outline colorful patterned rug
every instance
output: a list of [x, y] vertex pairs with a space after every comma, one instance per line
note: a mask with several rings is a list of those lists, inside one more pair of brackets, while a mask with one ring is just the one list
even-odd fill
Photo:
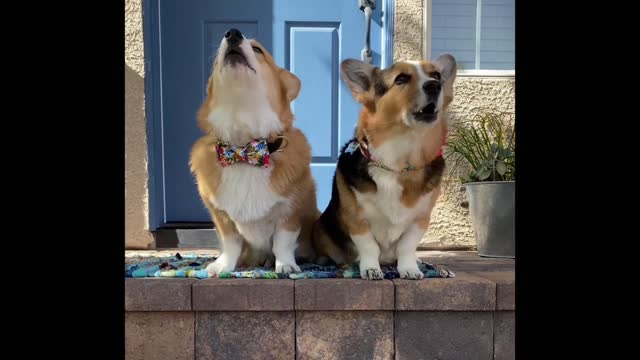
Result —
[[[188, 254], [182, 255], [177, 252], [174, 256], [166, 257], [146, 257], [128, 258], [125, 265], [125, 277], [136, 278], [152, 277], [169, 278], [192, 278], [205, 279], [210, 277], [206, 269], [207, 265], [215, 260], [215, 256]], [[301, 264], [301, 273], [283, 274], [276, 273], [273, 268], [240, 268], [233, 272], [225, 272], [218, 274], [217, 278], [243, 278], [266, 279], [299, 279], [322, 278], [360, 278], [359, 268], [357, 264], [340, 267], [332, 266], [322, 266], [314, 264]], [[419, 267], [427, 278], [439, 278], [456, 277], [453, 272], [442, 267], [421, 261]], [[395, 266], [383, 266], [384, 279], [400, 278]]]

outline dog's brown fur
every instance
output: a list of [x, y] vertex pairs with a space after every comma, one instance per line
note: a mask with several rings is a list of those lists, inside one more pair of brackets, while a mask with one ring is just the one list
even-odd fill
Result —
[[[351, 60], [342, 63], [342, 77], [356, 100], [363, 105], [354, 138], [374, 149], [371, 154], [391, 159], [383, 164], [396, 171], [392, 172], [374, 166], [357, 150], [351, 154], [342, 149], [334, 179], [332, 201], [314, 226], [314, 247], [318, 256], [327, 257], [337, 263], [354, 263], [360, 256], [361, 274], [363, 278], [378, 279], [381, 274], [379, 267], [372, 259], [368, 259], [369, 264], [363, 268], [362, 255], [355, 240], [375, 233], [376, 220], [371, 213], [386, 214], [384, 207], [399, 208], [398, 217], [409, 216], [411, 220], [404, 224], [394, 224], [393, 215], [385, 215], [393, 226], [397, 225], [402, 232], [397, 238], [383, 239], [375, 238], [379, 247], [379, 257], [374, 255], [375, 261], [390, 263], [399, 258], [395, 251], [404, 253], [404, 264], [398, 263], [401, 277], [417, 278], [421, 276], [408, 268], [411, 261], [407, 249], [412, 245], [402, 245], [400, 239], [413, 229], [412, 238], [427, 230], [431, 213], [440, 193], [440, 184], [445, 161], [439, 155], [447, 129], [447, 110], [453, 99], [453, 81], [455, 77], [455, 68], [446, 74], [449, 78], [440, 80], [442, 65], [435, 62], [422, 61], [415, 63], [400, 62], [387, 69], [383, 70]], [[430, 97], [421, 93], [426, 82], [436, 79], [441, 85], [441, 104], [438, 109], [437, 120], [428, 126], [408, 119], [407, 115], [415, 112], [419, 96]], [[390, 187], [401, 190], [396, 197], [384, 198]], [[400, 172], [408, 163], [420, 168], [416, 171]], [[410, 77], [406, 82], [396, 83], [401, 75]], [[375, 203], [381, 199], [391, 202], [385, 204]], [[453, 57], [444, 59], [455, 65]], [[399, 150], [395, 153], [396, 142]]]
[[[315, 185], [310, 171], [311, 151], [307, 140], [300, 130], [293, 128], [294, 117], [291, 111], [290, 104], [297, 96], [300, 89], [300, 81], [295, 75], [277, 66], [269, 53], [256, 40], [246, 40], [253, 48], [258, 47], [262, 53], [254, 55], [259, 68], [257, 73], [268, 90], [267, 97], [272, 111], [276, 113], [282, 125], [282, 132], [269, 134], [269, 141], [273, 141], [277, 136], [284, 136], [282, 151], [271, 153], [271, 162], [270, 189], [265, 189], [289, 200], [289, 207], [278, 210], [286, 212], [278, 223], [283, 229], [293, 231], [301, 228], [297, 243], [296, 253], [299, 257], [314, 259], [310, 238], [311, 226], [320, 214], [316, 206]], [[224, 208], [218, 208], [210, 199], [216, 199], [225, 191], [230, 191], [222, 186], [222, 175], [229, 167], [223, 167], [218, 161], [215, 146], [218, 140], [229, 141], [219, 137], [210, 114], [220, 106], [227, 106], [219, 99], [219, 94], [227, 90], [221, 77], [223, 64], [216, 62], [207, 86], [207, 96], [198, 113], [198, 125], [205, 134], [193, 144], [190, 160], [191, 171], [195, 174], [200, 197], [210, 212], [223, 244], [223, 255], [226, 241], [244, 237], [236, 223]], [[237, 264], [255, 265], [270, 264], [274, 257], [269, 254], [265, 257], [261, 252], [255, 252], [245, 238], [242, 244], [243, 250]], [[251, 166], [246, 164], [234, 164], [230, 167]]]

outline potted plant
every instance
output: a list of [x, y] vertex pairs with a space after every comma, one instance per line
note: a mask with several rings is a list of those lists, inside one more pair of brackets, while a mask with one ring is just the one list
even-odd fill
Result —
[[515, 258], [515, 137], [513, 113], [487, 110], [481, 110], [469, 121], [461, 121], [451, 126], [452, 130], [448, 140], [446, 158], [450, 160], [454, 171], [466, 170], [466, 175], [461, 177], [461, 181], [465, 187], [469, 203], [470, 218], [473, 225], [479, 256]]

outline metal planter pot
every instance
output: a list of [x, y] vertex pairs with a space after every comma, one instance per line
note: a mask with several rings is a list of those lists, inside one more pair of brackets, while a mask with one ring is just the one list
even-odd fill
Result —
[[487, 257], [515, 258], [515, 181], [500, 181], [496, 182], [477, 182], [464, 184], [469, 201], [470, 216], [474, 229], [479, 256]]

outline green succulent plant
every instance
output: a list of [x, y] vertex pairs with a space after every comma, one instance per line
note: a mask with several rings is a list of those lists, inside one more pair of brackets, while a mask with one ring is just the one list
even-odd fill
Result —
[[464, 164], [471, 170], [460, 178], [462, 183], [486, 181], [506, 181], [515, 180], [515, 135], [513, 117], [514, 113], [486, 110], [481, 110], [469, 120], [462, 120], [452, 125], [445, 154], [447, 161], [451, 163], [454, 171]]

